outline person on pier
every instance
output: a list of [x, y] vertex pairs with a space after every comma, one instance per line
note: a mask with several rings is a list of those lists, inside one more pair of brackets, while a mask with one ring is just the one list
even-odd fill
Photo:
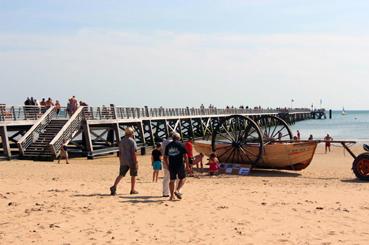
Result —
[[133, 128], [129, 127], [125, 129], [125, 135], [123, 140], [119, 144], [119, 156], [120, 164], [119, 175], [117, 176], [113, 186], [110, 187], [111, 196], [116, 194], [117, 186], [121, 180], [125, 176], [128, 171], [130, 171], [131, 181], [131, 189], [130, 194], [138, 194], [135, 188], [136, 178], [138, 174], [138, 163], [136, 154], [137, 148], [136, 143], [134, 139], [134, 132]]

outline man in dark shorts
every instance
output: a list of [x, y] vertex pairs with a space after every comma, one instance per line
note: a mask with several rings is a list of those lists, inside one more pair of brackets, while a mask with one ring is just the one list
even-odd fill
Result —
[[[174, 194], [178, 199], [182, 199], [182, 195], [181, 190], [185, 182], [186, 174], [186, 170], [184, 164], [184, 159], [185, 161], [187, 170], [189, 165], [185, 147], [179, 142], [181, 136], [177, 133], [173, 133], [173, 141], [168, 144], [165, 149], [164, 163], [169, 170], [170, 174], [170, 181], [169, 185], [170, 189], [170, 200], [175, 200]], [[178, 176], [178, 180], [179, 179], [177, 187], [175, 192], [175, 182]]]
[[138, 170], [138, 163], [136, 155], [137, 146], [135, 140], [133, 139], [134, 135], [134, 130], [128, 126], [125, 131], [125, 137], [121, 141], [119, 145], [119, 151], [120, 167], [119, 174], [116, 179], [114, 185], [110, 187], [111, 195], [115, 195], [117, 186], [120, 181], [126, 174], [129, 169], [131, 178], [131, 189], [130, 194], [139, 194], [135, 189], [135, 182]]

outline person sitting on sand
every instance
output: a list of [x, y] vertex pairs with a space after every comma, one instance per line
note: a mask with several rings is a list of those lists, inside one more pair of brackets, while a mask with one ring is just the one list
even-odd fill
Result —
[[206, 164], [209, 165], [209, 175], [217, 175], [219, 172], [219, 162], [217, 158], [215, 153], [211, 153], [209, 157], [209, 162]]
[[313, 135], [311, 133], [308, 139], [309, 140], [313, 140]]
[[138, 173], [138, 163], [136, 154], [137, 148], [136, 143], [134, 139], [134, 132], [133, 128], [129, 127], [125, 129], [125, 134], [124, 139], [120, 141], [119, 146], [119, 156], [120, 164], [119, 175], [117, 176], [113, 186], [110, 187], [111, 195], [115, 195], [117, 186], [122, 178], [125, 177], [126, 173], [130, 170], [131, 182], [131, 189], [130, 194], [138, 194], [135, 188], [136, 177]]
[[163, 170], [162, 169], [162, 154], [160, 148], [161, 150], [161, 144], [157, 142], [156, 147], [152, 152], [152, 156], [151, 158], [153, 170], [153, 182], [157, 182], [158, 180], [159, 171]]
[[66, 164], [69, 164], [69, 159], [68, 154], [66, 141], [64, 139], [63, 144], [61, 148], [60, 154], [58, 160], [58, 164], [60, 164], [60, 161], [63, 157], [66, 161]]
[[325, 151], [326, 155], [328, 150], [330, 152], [331, 150], [330, 145], [331, 147], [331, 142], [333, 139], [328, 133], [324, 139], [325, 141]]

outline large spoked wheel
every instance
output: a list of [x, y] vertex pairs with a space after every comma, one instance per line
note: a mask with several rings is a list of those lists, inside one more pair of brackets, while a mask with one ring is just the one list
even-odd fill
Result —
[[263, 139], [259, 128], [255, 122], [249, 118], [239, 115], [234, 115], [226, 118], [221, 121], [213, 132], [212, 139], [212, 149], [217, 155], [220, 162], [225, 163], [246, 163], [254, 165], [261, 159], [263, 152]]
[[292, 140], [293, 136], [292, 132], [290, 129], [288, 124], [284, 120], [279, 117], [270, 115], [264, 115], [259, 118], [255, 121], [258, 125], [262, 134], [263, 138], [264, 144], [268, 144], [274, 141], [283, 140]]
[[364, 180], [368, 181], [369, 179], [369, 153], [362, 153], [364, 154], [360, 154], [354, 161], [353, 164], [352, 169], [357, 178], [361, 179], [359, 180]]

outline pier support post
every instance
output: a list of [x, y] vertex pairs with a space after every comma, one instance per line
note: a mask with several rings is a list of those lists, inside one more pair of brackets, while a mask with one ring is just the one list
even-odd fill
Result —
[[116, 141], [117, 145], [119, 145], [121, 137], [119, 129], [119, 124], [117, 123], [116, 122], [113, 126], [113, 128], [115, 133]]
[[85, 146], [87, 153], [87, 158], [89, 159], [93, 159], [92, 153], [93, 151], [93, 147], [91, 138], [90, 129], [90, 128], [87, 122], [85, 122], [84, 126], [83, 124], [83, 129], [85, 140]]
[[8, 136], [7, 134], [7, 130], [6, 126], [1, 126], [0, 129], [0, 134], [2, 142], [3, 148], [5, 154], [10, 161], [11, 158], [11, 151]]

